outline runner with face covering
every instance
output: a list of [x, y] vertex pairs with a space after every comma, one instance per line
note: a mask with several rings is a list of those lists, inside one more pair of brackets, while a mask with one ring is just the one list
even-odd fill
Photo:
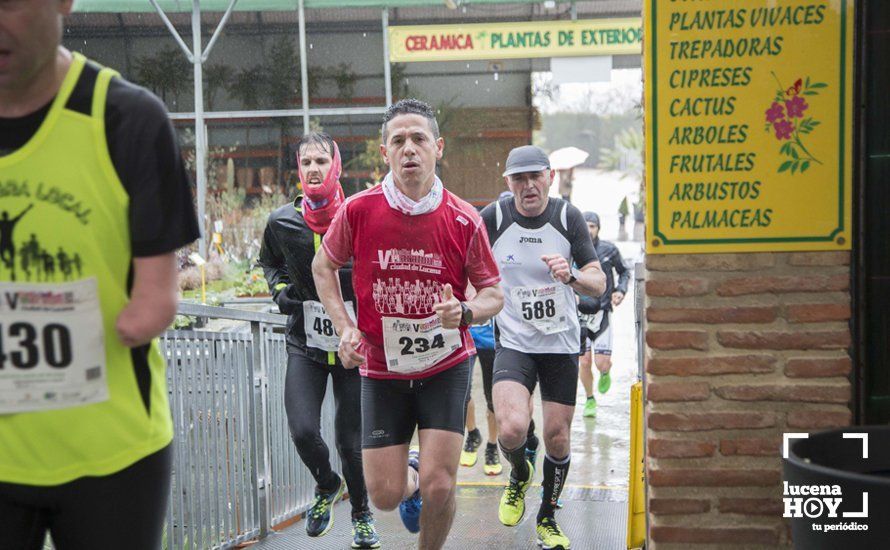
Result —
[[[288, 363], [284, 382], [285, 388], [285, 407], [291, 435], [300, 456], [316, 481], [316, 497], [307, 515], [306, 528], [309, 537], [324, 536], [333, 527], [333, 506], [348, 487], [352, 512], [353, 534], [352, 548], [376, 548], [380, 546], [369, 507], [362, 469], [360, 423], [356, 421], [360, 414], [360, 380], [357, 370], [346, 370], [337, 355], [339, 336], [319, 300], [311, 270], [311, 262], [345, 197], [340, 183], [341, 161], [338, 146], [328, 135], [314, 132], [304, 136], [298, 145], [297, 156], [302, 192], [294, 201], [273, 211], [266, 226], [259, 259], [274, 299], [282, 313], [289, 315], [287, 341]], [[335, 435], [345, 480], [332, 470], [329, 450], [320, 433], [321, 410], [329, 377], [332, 381], [335, 400]], [[350, 317], [355, 318], [355, 311], [350, 266], [340, 270], [339, 282]]]

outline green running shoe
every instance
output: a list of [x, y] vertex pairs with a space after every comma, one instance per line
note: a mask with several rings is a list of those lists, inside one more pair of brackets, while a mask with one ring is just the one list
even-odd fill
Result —
[[477, 450], [482, 442], [482, 438], [481, 434], [477, 428], [467, 433], [465, 444], [461, 453], [460, 464], [466, 467], [471, 467], [475, 465], [477, 461]]
[[511, 477], [509, 482], [505, 489], [500, 501], [498, 514], [500, 522], [507, 526], [516, 526], [522, 519], [525, 512], [525, 504], [524, 500], [527, 490], [530, 486], [534, 473], [534, 466], [528, 462], [529, 476], [527, 480], [523, 481], [516, 480]]
[[598, 389], [601, 394], [607, 393], [611, 385], [610, 373], [602, 373], [598, 382]]
[[499, 475], [502, 471], [502, 466], [500, 462], [499, 451], [496, 444], [487, 444], [485, 451], [485, 463], [483, 469], [485, 474], [490, 476]]
[[537, 523], [536, 529], [537, 535], [537, 543], [542, 549], [549, 550], [568, 550], [572, 547], [569, 540], [561, 530], [554, 518], [546, 517]]
[[591, 396], [586, 401], [583, 412], [583, 417], [591, 418], [596, 416], [597, 403], [595, 397]]

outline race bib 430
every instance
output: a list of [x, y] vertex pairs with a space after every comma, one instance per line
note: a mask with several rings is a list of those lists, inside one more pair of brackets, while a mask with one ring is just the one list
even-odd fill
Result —
[[109, 398], [106, 375], [104, 333], [96, 278], [89, 278], [82, 281], [44, 284], [0, 282], [0, 391], [0, 414], [16, 413], [61, 408], [104, 401]]

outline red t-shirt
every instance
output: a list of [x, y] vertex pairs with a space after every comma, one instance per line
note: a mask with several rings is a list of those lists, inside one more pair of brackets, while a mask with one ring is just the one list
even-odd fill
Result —
[[[445, 370], [475, 354], [475, 347], [467, 328], [461, 328], [459, 343], [451, 343], [457, 349], [421, 372], [394, 372], [389, 369], [384, 348], [384, 321], [391, 324], [394, 318], [416, 320], [434, 317], [433, 305], [441, 302], [442, 287], [449, 282], [457, 299], [464, 301], [468, 281], [477, 289], [493, 286], [501, 280], [483, 222], [473, 206], [444, 189], [439, 208], [426, 214], [409, 216], [390, 207], [380, 185], [351, 197], [338, 212], [323, 240], [322, 246], [332, 262], [340, 267], [353, 258], [353, 283], [357, 304], [357, 326], [364, 336], [362, 346], [367, 361], [359, 369], [363, 376], [384, 379], [411, 379], [424, 378]], [[428, 343], [412, 349], [412, 340], [404, 337], [405, 353], [424, 351]]]

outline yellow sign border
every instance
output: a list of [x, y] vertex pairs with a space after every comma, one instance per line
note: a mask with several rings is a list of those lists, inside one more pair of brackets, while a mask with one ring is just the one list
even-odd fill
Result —
[[848, 250], [852, 248], [851, 230], [852, 218], [852, 179], [853, 55], [854, 12], [855, 4], [853, 0], [840, 0], [840, 90], [839, 113], [840, 120], [838, 214], [837, 226], [829, 235], [806, 235], [729, 239], [670, 239], [659, 228], [657, 164], [658, 160], [657, 141], [658, 122], [657, 103], [657, 30], [655, 22], [659, 0], [647, 0], [644, 16], [644, 35], [646, 42], [643, 64], [645, 68], [646, 148], [646, 252], [650, 254], [668, 254], [801, 251], [825, 251]]

